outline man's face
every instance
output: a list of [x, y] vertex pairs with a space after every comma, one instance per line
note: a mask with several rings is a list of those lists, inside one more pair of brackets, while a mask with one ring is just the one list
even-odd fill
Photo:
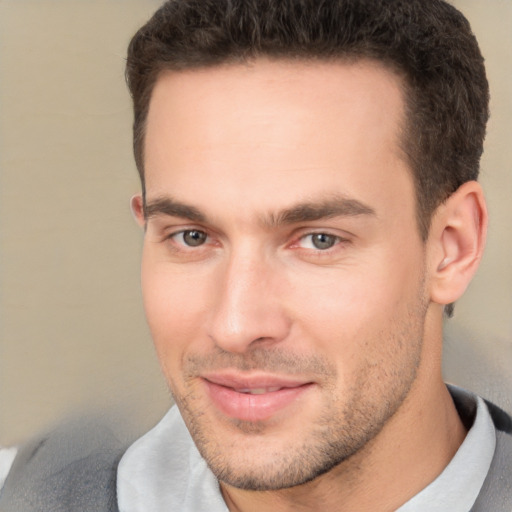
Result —
[[250, 64], [164, 74], [158, 79], [151, 101], [147, 127], [145, 165], [148, 214], [143, 257], [143, 289], [146, 312], [164, 374], [198, 448], [220, 480], [240, 488], [275, 489], [303, 483], [327, 471], [368, 444], [398, 410], [414, 382], [421, 362], [426, 308], [424, 248], [416, 226], [413, 180], [398, 145], [404, 110], [399, 78], [374, 63], [314, 63], [259, 60]]

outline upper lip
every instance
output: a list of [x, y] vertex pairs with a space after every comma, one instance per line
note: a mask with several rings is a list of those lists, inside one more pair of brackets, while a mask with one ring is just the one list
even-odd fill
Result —
[[238, 390], [262, 389], [269, 388], [276, 389], [301, 387], [300, 386], [311, 383], [310, 381], [304, 379], [292, 378], [267, 374], [255, 374], [247, 375], [224, 373], [211, 373], [202, 375], [202, 378], [214, 384]]

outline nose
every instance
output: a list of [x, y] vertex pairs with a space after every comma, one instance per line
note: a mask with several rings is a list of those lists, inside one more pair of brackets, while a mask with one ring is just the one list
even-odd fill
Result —
[[286, 284], [278, 265], [265, 259], [262, 255], [245, 253], [241, 251], [237, 254], [233, 254], [220, 271], [216, 283], [217, 290], [209, 330], [209, 335], [218, 347], [228, 352], [242, 353], [256, 346], [271, 346], [284, 340], [289, 333], [291, 322], [286, 310], [285, 292]]

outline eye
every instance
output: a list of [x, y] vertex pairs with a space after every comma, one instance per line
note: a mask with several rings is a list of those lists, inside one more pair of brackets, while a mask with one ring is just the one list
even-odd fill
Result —
[[186, 230], [174, 234], [172, 238], [175, 238], [184, 245], [191, 247], [197, 247], [203, 245], [207, 240], [208, 236], [204, 231], [196, 230]]
[[332, 235], [325, 233], [312, 233], [301, 238], [300, 243], [301, 247], [303, 248], [319, 250], [327, 250], [331, 248], [341, 241], [340, 237]]

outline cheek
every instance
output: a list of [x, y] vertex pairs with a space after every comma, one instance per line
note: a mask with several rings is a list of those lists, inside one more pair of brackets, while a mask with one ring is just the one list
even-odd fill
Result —
[[318, 273], [311, 279], [303, 277], [301, 283], [293, 283], [295, 320], [300, 323], [304, 338], [316, 339], [317, 346], [329, 357], [337, 358], [347, 369], [356, 365], [356, 360], [380, 360], [390, 347], [382, 346], [383, 338], [391, 341], [409, 320], [411, 309], [415, 310], [420, 307], [423, 300], [422, 291], [423, 266], [417, 253], [414, 258], [404, 258], [390, 250], [371, 255], [366, 263], [360, 261], [352, 266], [341, 269], [328, 269], [322, 274]]
[[168, 264], [153, 261], [148, 257], [143, 257], [142, 272], [142, 291], [146, 316], [158, 357], [167, 375], [170, 368], [179, 364], [185, 351], [193, 345], [193, 340], [198, 338], [198, 333], [208, 307], [205, 301], [204, 281], [193, 278], [181, 272], [171, 271]]

